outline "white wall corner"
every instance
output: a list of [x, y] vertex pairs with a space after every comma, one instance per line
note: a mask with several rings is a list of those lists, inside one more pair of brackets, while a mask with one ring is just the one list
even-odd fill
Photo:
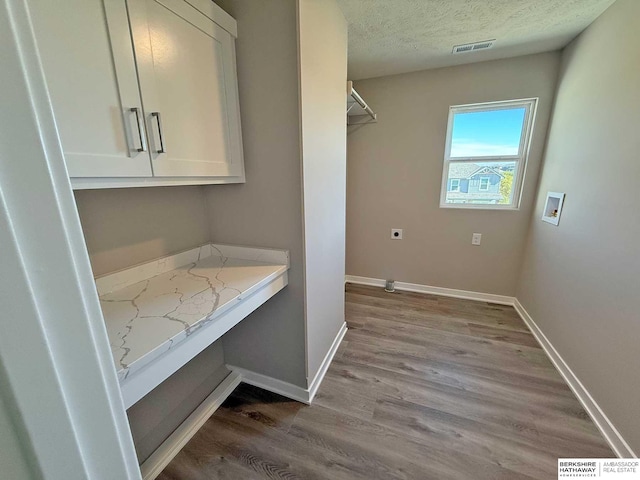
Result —
[[227, 368], [241, 376], [241, 381], [243, 382], [306, 404], [311, 404], [334, 357], [347, 331], [346, 321], [340, 328], [330, 348], [325, 356], [321, 365], [307, 389], [284, 381], [248, 370], [232, 365], [227, 365]]
[[348, 329], [345, 321], [340, 328], [330, 348], [324, 358], [323, 361], [310, 384], [308, 389], [309, 395], [309, 403], [312, 402], [323, 379]]

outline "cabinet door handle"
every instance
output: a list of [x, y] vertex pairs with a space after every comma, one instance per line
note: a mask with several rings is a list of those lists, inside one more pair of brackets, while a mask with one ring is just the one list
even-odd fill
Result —
[[160, 146], [160, 150], [155, 151], [160, 154], [162, 153], [166, 153], [163, 138], [161, 119], [160, 112], [152, 112], [151, 115], [156, 118], [156, 119], [158, 130]]
[[140, 144], [140, 147], [134, 149], [138, 152], [145, 152], [147, 149], [145, 138], [143, 132], [143, 128], [140, 121], [140, 110], [137, 106], [129, 109], [129, 111], [135, 114], [136, 122]]

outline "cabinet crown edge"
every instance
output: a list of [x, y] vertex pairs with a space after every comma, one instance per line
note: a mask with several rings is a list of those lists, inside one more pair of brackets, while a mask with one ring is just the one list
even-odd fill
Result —
[[237, 38], [237, 24], [236, 20], [219, 6], [212, 0], [186, 0], [187, 3], [220, 26], [222, 28], [228, 32], [235, 38]]

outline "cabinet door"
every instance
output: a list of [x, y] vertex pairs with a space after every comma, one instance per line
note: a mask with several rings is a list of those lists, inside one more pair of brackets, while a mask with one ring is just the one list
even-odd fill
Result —
[[152, 174], [146, 138], [125, 0], [34, 0], [29, 0], [34, 29], [68, 170], [70, 177], [144, 177]]
[[128, 0], [129, 10], [140, 83], [146, 118], [154, 175], [178, 177], [193, 176], [239, 177], [244, 176], [236, 78], [234, 37], [184, 0]]

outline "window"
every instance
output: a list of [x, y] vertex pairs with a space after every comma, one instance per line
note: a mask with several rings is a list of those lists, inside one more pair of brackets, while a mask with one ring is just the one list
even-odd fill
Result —
[[445, 152], [441, 198], [440, 207], [460, 208], [518, 209], [521, 191], [535, 114], [537, 99], [525, 99], [489, 103], [455, 106], [450, 107]]

